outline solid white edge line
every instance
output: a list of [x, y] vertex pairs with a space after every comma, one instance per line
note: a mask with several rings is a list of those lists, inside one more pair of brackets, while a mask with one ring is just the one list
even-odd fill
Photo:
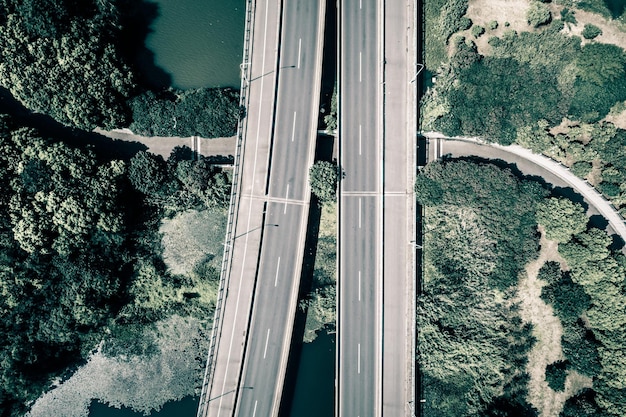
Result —
[[[260, 126], [262, 117], [262, 104], [263, 88], [265, 77], [261, 77], [260, 99], [259, 102], [260, 103], [257, 130], [257, 138], [256, 143], [254, 165], [252, 183], [252, 191], [254, 191], [256, 168]], [[264, 30], [263, 57], [262, 62], [262, 69], [261, 73], [264, 73], [265, 69], [267, 38], [267, 27], [269, 8], [266, 7], [266, 13], [265, 15]], [[223, 385], [217, 412], [217, 417], [219, 417], [226, 387], [228, 372], [228, 366], [225, 372]], [[227, 363], [230, 363], [235, 331], [236, 326], [233, 326], [227, 359]], [[240, 284], [238, 291], [235, 313], [235, 319], [237, 318], [241, 291], [241, 286]], [[252, 206], [250, 203], [248, 217], [248, 229], [249, 229], [251, 218]], [[243, 259], [245, 259], [247, 252], [247, 247], [248, 235], [246, 235], [246, 243], [244, 246], [244, 254]], [[242, 267], [240, 281], [243, 279], [244, 271], [243, 264]]]

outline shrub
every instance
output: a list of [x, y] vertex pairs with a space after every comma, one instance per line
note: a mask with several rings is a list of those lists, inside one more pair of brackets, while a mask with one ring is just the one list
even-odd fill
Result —
[[560, 11], [561, 20], [564, 22], [570, 24], [577, 24], [577, 21], [575, 17], [575, 13], [574, 11], [569, 9], [570, 8], [565, 8]]
[[485, 33], [485, 28], [479, 25], [474, 25], [471, 29], [471, 34], [476, 38], [480, 37], [481, 35]]
[[603, 33], [601, 29], [598, 27], [592, 24], [585, 24], [584, 28], [582, 32], [582, 36], [586, 39], [590, 40], [595, 38]]
[[494, 30], [498, 28], [498, 22], [495, 20], [493, 20], [487, 23], [487, 28], [490, 30]]
[[472, 20], [466, 17], [462, 17], [459, 21], [459, 30], [465, 30], [469, 29], [472, 25]]
[[468, 0], [449, 0], [442, 6], [439, 22], [439, 29], [441, 33], [443, 41], [447, 42], [451, 35], [460, 30], [470, 29], [471, 25], [471, 20], [465, 17], [464, 16], [467, 10], [468, 4]]
[[573, 164], [570, 169], [573, 174], [581, 178], [585, 178], [591, 171], [593, 167], [591, 163], [586, 161], [578, 161]]
[[547, 365], [546, 370], [546, 381], [552, 390], [556, 391], [563, 391], [565, 387], [565, 382], [567, 374], [567, 361], [558, 361], [551, 364]]
[[542, 25], [546, 24], [550, 22], [552, 17], [549, 8], [544, 4], [537, 1], [533, 1], [530, 6], [527, 12], [527, 20], [528, 24], [536, 28]]

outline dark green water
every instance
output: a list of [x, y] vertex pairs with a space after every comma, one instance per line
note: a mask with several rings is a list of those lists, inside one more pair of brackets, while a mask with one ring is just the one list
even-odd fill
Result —
[[289, 417], [334, 417], [334, 392], [335, 370], [335, 354], [336, 350], [335, 339], [335, 334], [329, 334], [321, 332], [314, 342], [303, 344], [291, 409]]
[[243, 39], [245, 22], [245, 0], [152, 0], [158, 7], [159, 15], [151, 26], [152, 32], [146, 40], [146, 45], [155, 55], [155, 64], [160, 67], [172, 76], [172, 85], [177, 88], [184, 89], [203, 87], [240, 87], [239, 68], [242, 58]]
[[621, 16], [624, 12], [626, 8], [626, 0], [604, 0], [604, 2], [614, 18]]
[[[160, 411], [149, 414], [150, 417], [192, 417], [196, 415], [199, 398], [186, 397], [181, 400], [176, 402], [167, 402]], [[122, 409], [113, 408], [97, 402], [91, 402], [89, 417], [144, 417], [143, 413], [139, 413], [123, 407]]]

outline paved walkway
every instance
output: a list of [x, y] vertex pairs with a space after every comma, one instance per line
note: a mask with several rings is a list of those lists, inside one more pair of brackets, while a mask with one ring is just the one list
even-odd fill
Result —
[[163, 156], [166, 160], [173, 149], [177, 146], [187, 146], [194, 150], [199, 144], [199, 154], [206, 156], [233, 156], [235, 152], [236, 142], [236, 136], [231, 137], [210, 139], [197, 137], [162, 137], [156, 136], [152, 137], [148, 137], [135, 134], [128, 129], [116, 129], [108, 131], [96, 127], [95, 132], [115, 140], [120, 140], [140, 143], [147, 146], [149, 152]]

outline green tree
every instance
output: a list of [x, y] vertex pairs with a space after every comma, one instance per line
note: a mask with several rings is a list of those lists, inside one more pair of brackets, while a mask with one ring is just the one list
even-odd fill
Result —
[[476, 38], [480, 37], [481, 36], [485, 33], [485, 28], [479, 25], [474, 25], [471, 29], [471, 34]]
[[574, 203], [568, 199], [551, 197], [540, 203], [537, 209], [537, 220], [539, 224], [545, 227], [546, 235], [547, 238], [562, 243], [569, 241], [572, 235], [580, 233], [585, 230], [588, 220], [584, 210], [580, 204]]
[[538, 1], [532, 1], [527, 11], [527, 16], [526, 14], [528, 24], [536, 28], [537, 27], [549, 23], [552, 17], [549, 8], [544, 4]]
[[602, 86], [612, 82], [618, 79], [623, 79], [626, 74], [626, 55], [622, 49], [616, 45], [600, 43], [593, 43], [583, 46], [581, 53], [577, 61], [577, 66], [579, 70], [579, 76], [581, 80]]
[[312, 193], [316, 195], [321, 202], [330, 202], [336, 200], [336, 193], [338, 177], [338, 170], [337, 166], [329, 162], [323, 161], [317, 161], [309, 170], [309, 185], [310, 183]]
[[567, 375], [567, 362], [563, 361], [558, 361], [547, 365], [546, 370], [546, 380], [550, 388], [554, 390], [560, 392], [564, 390], [565, 386], [565, 382]]

